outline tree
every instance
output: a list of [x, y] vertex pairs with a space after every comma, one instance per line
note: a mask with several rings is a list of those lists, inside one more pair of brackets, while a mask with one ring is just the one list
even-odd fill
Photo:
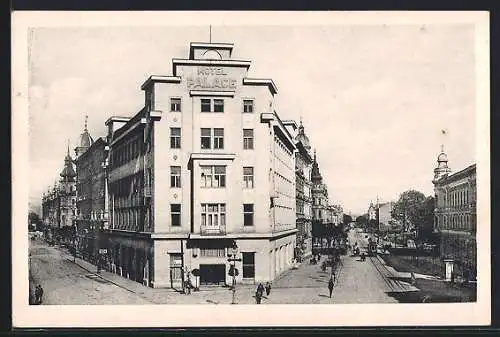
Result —
[[378, 231], [378, 221], [374, 219], [371, 219], [367, 222], [366, 227], [368, 232], [373, 233]]
[[32, 211], [30, 211], [28, 215], [28, 230], [39, 230], [42, 224], [42, 222], [39, 215], [36, 213]]
[[365, 215], [361, 215], [356, 218], [356, 224], [360, 227], [364, 227], [362, 228], [366, 227], [368, 221], [366, 216]]
[[431, 196], [428, 196], [421, 205], [420, 210], [420, 216], [419, 223], [417, 223], [417, 231], [418, 239], [422, 241], [428, 242], [433, 240], [434, 218], [435, 199]]
[[351, 216], [346, 214], [343, 214], [343, 222], [344, 226], [345, 226], [351, 223], [352, 221], [353, 223], [353, 220]]
[[403, 228], [406, 232], [410, 227], [410, 225], [416, 226], [420, 225], [423, 221], [422, 208], [426, 199], [425, 195], [419, 191], [413, 190], [409, 190], [404, 192], [400, 195], [399, 200], [393, 204], [392, 209], [392, 217], [397, 220], [403, 225]]

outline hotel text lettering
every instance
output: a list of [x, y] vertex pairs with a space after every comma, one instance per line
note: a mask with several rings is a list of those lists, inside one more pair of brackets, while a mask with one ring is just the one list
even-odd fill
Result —
[[187, 87], [190, 89], [202, 88], [207, 89], [213, 88], [216, 89], [236, 89], [236, 80], [228, 78], [224, 68], [218, 67], [198, 67], [196, 77], [186, 77]]

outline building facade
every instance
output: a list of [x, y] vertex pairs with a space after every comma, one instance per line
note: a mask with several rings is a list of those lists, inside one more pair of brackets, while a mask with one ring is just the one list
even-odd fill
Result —
[[179, 287], [186, 278], [199, 285], [231, 283], [229, 256], [233, 255], [233, 248], [237, 247], [236, 282], [252, 282], [272, 280], [291, 266], [296, 240], [295, 141], [272, 106], [277, 89], [272, 80], [247, 77], [250, 61], [235, 60], [231, 57], [233, 44], [218, 43], [191, 43], [188, 59], [172, 59], [173, 76], [150, 76], [142, 86], [145, 93], [145, 107], [131, 118], [110, 118], [108, 122], [109, 166], [108, 170], [110, 226], [109, 241], [113, 271], [151, 287]]
[[106, 249], [107, 244], [101, 242], [104, 238], [102, 233], [106, 228], [107, 223], [106, 214], [106, 176], [105, 165], [107, 158], [106, 145], [106, 141], [103, 137], [98, 138], [94, 141], [86, 127], [80, 137], [80, 145], [74, 150], [77, 156], [75, 160], [77, 177], [77, 200], [76, 204], [77, 210], [76, 230], [77, 240], [76, 238], [77, 249], [84, 259], [91, 260], [95, 260], [99, 253], [99, 248]]
[[296, 215], [297, 237], [295, 251], [295, 258], [301, 260], [312, 254], [312, 190], [311, 173], [313, 160], [311, 154], [311, 147], [309, 139], [306, 135], [302, 121], [297, 128], [295, 121], [284, 121], [285, 125], [294, 137], [296, 147], [295, 166], [296, 202]]
[[392, 210], [393, 202], [391, 201], [389, 202], [384, 202], [379, 204], [378, 211], [378, 218], [379, 230], [380, 232], [384, 232], [388, 231], [391, 227], [393, 219], [392, 216]]
[[441, 238], [440, 251], [442, 259], [453, 262], [453, 272], [457, 275], [472, 278], [476, 277], [477, 258], [476, 239], [476, 230], [477, 226], [476, 213], [477, 194], [476, 189], [476, 166], [475, 164], [455, 173], [451, 174], [451, 170], [448, 166], [448, 160], [446, 154], [442, 151], [438, 157], [438, 165], [434, 171], [434, 177], [433, 181], [434, 187], [436, 208], [435, 206], [434, 230], [441, 234]]
[[58, 240], [69, 241], [69, 234], [73, 228], [76, 217], [76, 173], [73, 166], [73, 159], [71, 158], [68, 145], [67, 154], [64, 160], [64, 164], [63, 169], [60, 174], [60, 180], [54, 184], [54, 188], [42, 197], [42, 213], [43, 221], [50, 233], [48, 236], [53, 236]]
[[373, 204], [373, 202], [370, 202], [370, 205], [367, 212], [367, 217], [368, 221], [373, 220], [377, 220], [377, 214], [378, 210], [376, 205]]

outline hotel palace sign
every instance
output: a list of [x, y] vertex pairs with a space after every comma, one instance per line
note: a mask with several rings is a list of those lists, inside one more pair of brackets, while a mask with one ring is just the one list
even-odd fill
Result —
[[196, 76], [186, 78], [187, 84], [187, 89], [236, 89], [237, 79], [229, 78], [224, 68], [220, 67], [198, 67], [197, 69]]

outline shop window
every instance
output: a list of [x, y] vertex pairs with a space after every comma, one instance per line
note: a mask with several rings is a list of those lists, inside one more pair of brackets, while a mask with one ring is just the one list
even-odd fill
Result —
[[180, 281], [182, 278], [182, 257], [180, 253], [171, 253], [170, 256], [170, 275], [172, 280], [175, 281]]
[[242, 256], [243, 274], [243, 278], [249, 279], [248, 278], [254, 279], [255, 275], [255, 253], [253, 252], [242, 252]]

